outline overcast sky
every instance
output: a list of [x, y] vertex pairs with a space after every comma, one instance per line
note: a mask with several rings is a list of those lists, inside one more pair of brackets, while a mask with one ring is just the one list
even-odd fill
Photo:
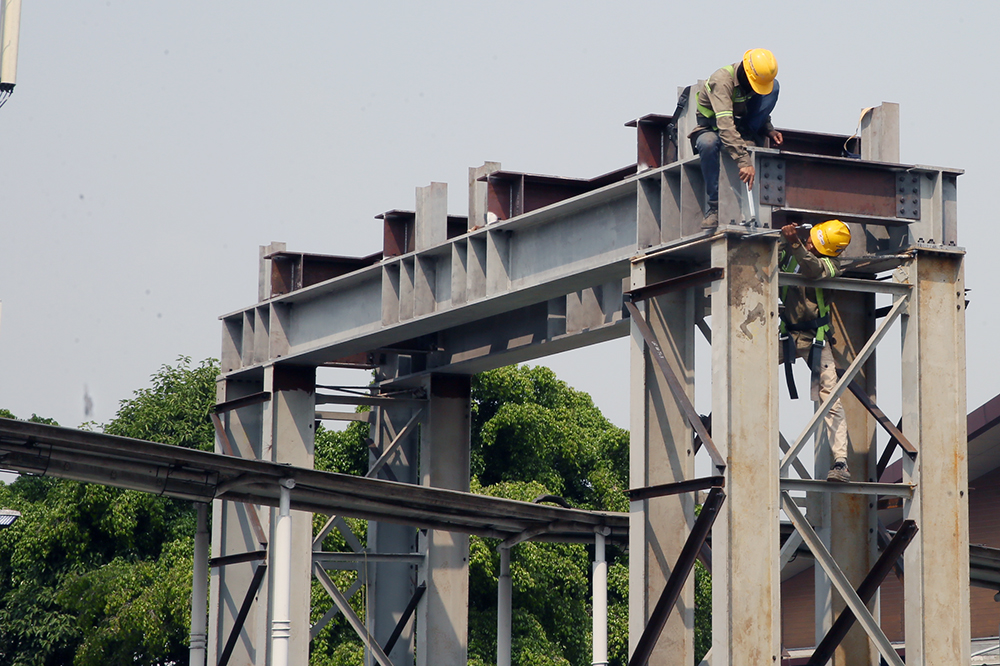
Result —
[[[414, 208], [414, 187], [449, 182], [450, 213], [467, 214], [467, 168], [492, 159], [510, 170], [589, 178], [635, 162], [635, 135], [624, 122], [648, 113], [671, 113], [677, 90], [758, 46], [772, 49], [780, 64], [781, 98], [772, 119], [778, 127], [850, 134], [862, 108], [887, 100], [901, 103], [901, 161], [967, 169], [959, 181], [959, 242], [967, 248], [969, 409], [999, 393], [995, 272], [998, 223], [994, 218], [1000, 134], [991, 126], [1000, 93], [991, 76], [999, 6], [992, 3], [868, 2], [821, 3], [535, 2], [162, 2], [24, 0], [17, 89], [0, 114], [0, 405], [25, 418], [36, 412], [74, 427], [83, 421], [85, 386], [94, 400], [94, 420], [103, 422], [161, 366], [185, 355], [197, 360], [220, 354], [220, 315], [256, 301], [258, 246], [276, 239], [296, 251], [361, 256], [381, 249], [379, 212]], [[562, 378], [590, 393], [614, 422], [627, 427], [627, 341], [617, 341], [552, 362]]]

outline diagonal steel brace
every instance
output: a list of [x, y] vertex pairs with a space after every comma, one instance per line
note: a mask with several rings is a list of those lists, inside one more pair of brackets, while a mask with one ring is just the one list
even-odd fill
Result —
[[904, 306], [908, 300], [908, 296], [901, 296], [895, 302], [887, 316], [856, 356], [819, 409], [815, 411], [808, 424], [789, 450], [782, 459], [780, 466], [781, 475], [786, 477], [792, 460], [797, 456], [808, 440], [816, 431], [835, 401], [846, 391], [849, 384], [887, 333], [889, 329], [902, 312]]
[[[898, 559], [912, 540], [918, 530], [915, 521], [906, 520], [902, 524], [879, 558], [875, 565], [857, 589], [858, 596], [865, 605], [870, 601]], [[808, 666], [824, 666], [832, 657], [836, 648], [854, 625], [856, 618], [850, 608], [845, 608], [819, 644], [808, 662]]]
[[833, 585], [877, 648], [885, 661], [892, 666], [905, 666], [903, 662], [877, 623], [813, 528], [802, 514], [787, 491], [781, 491], [782, 508], [805, 543], [813, 554], [815, 560], [826, 573]]
[[720, 472], [724, 471], [726, 467], [726, 462], [711, 438], [700, 417], [670, 366], [659, 343], [643, 315], [633, 303], [625, 300], [625, 306], [628, 310], [641, 335], [649, 348], [652, 356], [667, 382], [669, 388], [688, 421], [709, 452], [713, 462]]
[[364, 624], [358, 617], [350, 605], [348, 600], [329, 577], [326, 572], [319, 563], [314, 563], [314, 573], [321, 585], [327, 592], [365, 646], [371, 653], [376, 662], [381, 666], [394, 666], [388, 657], [371, 635]]
[[249, 612], [250, 608], [263, 580], [267, 567], [266, 562], [261, 562], [256, 568], [244, 599], [236, 617], [231, 631], [217, 666], [227, 666]]
[[702, 507], [701, 512], [691, 531], [643, 632], [629, 661], [627, 666], [646, 666], [654, 648], [689, 576], [703, 544], [704, 544], [726, 497], [725, 493], [720, 487], [714, 487]]

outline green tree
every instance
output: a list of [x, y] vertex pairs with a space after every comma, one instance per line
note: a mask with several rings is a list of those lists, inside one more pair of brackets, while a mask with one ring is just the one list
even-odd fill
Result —
[[[0, 534], [0, 664], [102, 666], [112, 662], [142, 665], [181, 663], [187, 660], [195, 509], [191, 503], [148, 494], [46, 477], [21, 476], [10, 485], [0, 484], [0, 505], [21, 511], [22, 519]], [[163, 366], [153, 378], [152, 387], [137, 391], [132, 399], [123, 401], [114, 420], [105, 426], [105, 432], [192, 448], [211, 449], [213, 437], [208, 414], [214, 403], [214, 383], [219, 369], [213, 360], [192, 367], [190, 360], [182, 357], [175, 366]]]

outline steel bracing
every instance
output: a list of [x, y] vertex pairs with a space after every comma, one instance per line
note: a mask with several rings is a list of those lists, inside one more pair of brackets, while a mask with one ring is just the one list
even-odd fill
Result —
[[[493, 161], [469, 170], [469, 216], [448, 215], [445, 184], [417, 188], [415, 210], [383, 213], [383, 251], [360, 259], [296, 253], [277, 243], [261, 249], [258, 303], [224, 315], [216, 423], [218, 454], [179, 452], [33, 425], [0, 426], [3, 467], [139, 488], [213, 504], [208, 637], [192, 628], [192, 658], [253, 664], [307, 663], [309, 642], [337, 613], [346, 616], [375, 664], [459, 665], [467, 662], [468, 534], [497, 538], [501, 556], [497, 664], [510, 663], [510, 549], [529, 539], [596, 542], [600, 573], [605, 539], [628, 544], [630, 662], [689, 665], [694, 661], [692, 565], [699, 556], [713, 572], [713, 645], [709, 659], [714, 666], [778, 663], [781, 657], [781, 570], [798, 553], [809, 552], [816, 563], [816, 659], [840, 665], [901, 663], [879, 626], [878, 587], [890, 569], [905, 579], [906, 659], [909, 664], [969, 663], [963, 251], [957, 244], [957, 170], [899, 163], [897, 105], [885, 103], [866, 114], [860, 138], [786, 130], [782, 149], [756, 148], [753, 212], [734, 163], [723, 157], [717, 230], [701, 230], [703, 187], [698, 156], [669, 140], [671, 123], [686, 137], [695, 112], [637, 119], [637, 163], [590, 180], [507, 172]], [[509, 501], [469, 494], [470, 374], [620, 337], [630, 337], [630, 512], [615, 514]], [[855, 239], [843, 258], [848, 277], [806, 283], [833, 292], [839, 383], [792, 440], [780, 433], [777, 328], [781, 287], [804, 282], [777, 269], [778, 227], [836, 217], [849, 223]], [[314, 424], [325, 419], [364, 421], [370, 427], [370, 470], [364, 479], [312, 471]], [[902, 413], [895, 421], [878, 408], [875, 358], [890, 329], [902, 339]], [[845, 402], [853, 483], [828, 484], [822, 417], [837, 397]], [[366, 387], [318, 387], [315, 370], [324, 366], [368, 368], [376, 378]], [[1000, 589], [999, 558], [976, 550], [972, 578]], [[315, 576], [335, 605], [311, 626], [309, 590]], [[903, 449], [903, 484], [877, 483], [895, 448]], [[879, 496], [902, 504], [903, 526], [880, 522]], [[695, 384], [711, 383], [710, 415], [694, 409]], [[339, 567], [358, 572], [352, 586], [341, 591], [326, 572]], [[712, 347], [710, 368], [695, 368], [695, 345], [700, 336]], [[351, 531], [344, 517], [369, 519], [366, 545]], [[324, 552], [324, 539], [339, 530], [350, 552]], [[365, 617], [356, 616], [348, 600], [363, 587], [367, 596]], [[695, 456], [705, 449], [714, 477], [695, 474]], [[605, 638], [595, 639], [594, 664], [607, 661]], [[322, 405], [370, 406], [368, 412], [324, 411]], [[709, 510], [695, 516], [698, 493], [707, 490]], [[318, 536], [313, 534], [312, 513], [328, 516]], [[892, 439], [879, 450], [875, 433], [880, 426]], [[595, 588], [595, 622], [604, 599]], [[800, 454], [813, 450], [813, 471]]]

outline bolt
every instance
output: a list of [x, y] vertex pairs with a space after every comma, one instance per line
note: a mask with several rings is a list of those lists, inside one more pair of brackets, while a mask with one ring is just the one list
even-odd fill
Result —
[[763, 187], [765, 190], [769, 189], [769, 184], [765, 183], [763, 186]]
[[782, 191], [783, 187], [782, 185], [778, 185], [777, 188], [778, 191]]
[[903, 209], [901, 208], [899, 212], [900, 214], [901, 215], [905, 215], [905, 209]]
[[899, 190], [900, 194], [905, 193], [905, 188], [902, 188], [902, 186]]
[[911, 182], [916, 183], [918, 180], [919, 179], [915, 176], [914, 175]]
[[776, 168], [780, 169], [783, 168], [783, 163], [777, 163], [776, 166]]
[[770, 165], [769, 161], [764, 161], [763, 164], [764, 167], [768, 167]]
[[905, 198], [900, 198], [900, 202], [901, 204], [905, 204]]
[[917, 199], [913, 199], [912, 201], [913, 205], [917, 205], [918, 201]]
[[913, 194], [917, 194], [918, 192], [917, 188], [913, 188], [912, 191]]
[[770, 174], [769, 172], [765, 172], [764, 174], [764, 178], [770, 178]]
[[784, 200], [782, 196], [778, 196], [776, 200], [779, 204], [783, 203]]
[[780, 173], [778, 176], [777, 174], [777, 180], [781, 181], [783, 177], [782, 176]]
[[912, 212], [913, 215], [917, 215], [919, 214], [918, 210], [914, 209]]
[[765, 201], [769, 201], [770, 198], [768, 194], [764, 194], [763, 199]]

